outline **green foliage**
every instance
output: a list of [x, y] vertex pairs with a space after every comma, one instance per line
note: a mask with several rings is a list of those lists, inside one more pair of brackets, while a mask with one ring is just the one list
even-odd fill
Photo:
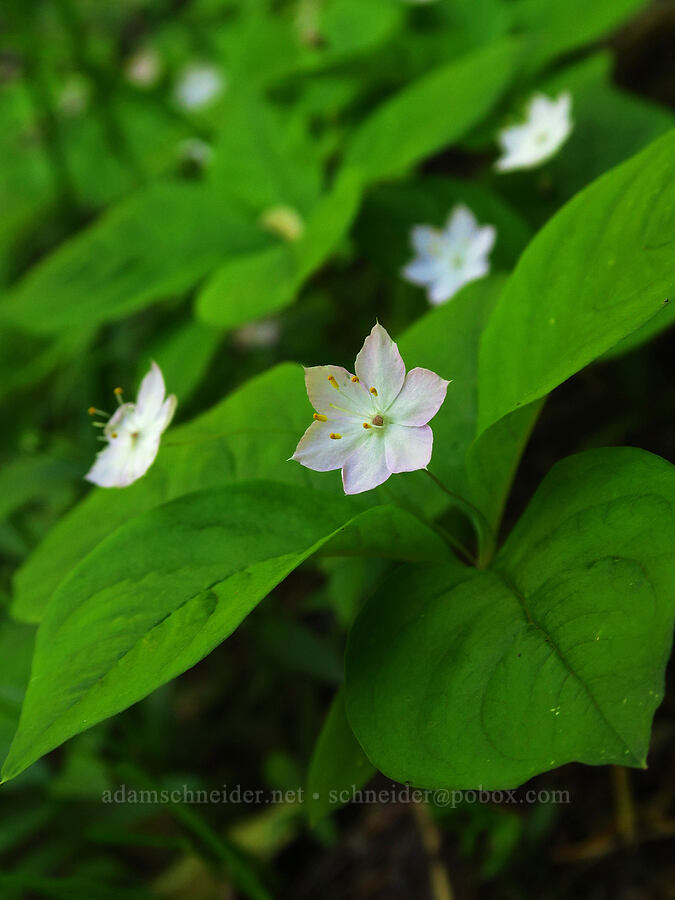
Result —
[[448, 554], [443, 541], [432, 533], [420, 533], [421, 524], [397, 507], [377, 507], [358, 516], [358, 506], [343, 499], [331, 500], [310, 490], [262, 481], [192, 493], [157, 508], [123, 526], [80, 563], [56, 592], [39, 628], [30, 686], [17, 734], [3, 771], [3, 778], [12, 778], [40, 756], [73, 735], [130, 705], [194, 664], [227, 637], [266, 594], [312, 553], [335, 540], [333, 553], [384, 553], [393, 558], [442, 558]]
[[339, 799], [341, 794], [351, 796], [352, 790], [359, 790], [376, 772], [354, 737], [346, 715], [344, 695], [341, 689], [335, 696], [317, 741], [308, 772], [306, 789], [308, 814], [311, 824], [315, 824], [323, 817], [345, 803]]
[[662, 313], [674, 286], [672, 254], [675, 199], [675, 129], [635, 157], [600, 178], [570, 201], [538, 234], [529, 245], [510, 278], [482, 338], [480, 358], [480, 425], [482, 430], [516, 408], [541, 397], [652, 318]]
[[[450, 841], [487, 892], [520, 897], [512, 872], [536, 869], [563, 809], [458, 805], [395, 819], [396, 833], [344, 842], [345, 830], [366, 821], [359, 810], [328, 817], [375, 773], [430, 788], [509, 788], [567, 762], [645, 767], [654, 712], [662, 699], [673, 624], [673, 407], [667, 330], [673, 323], [673, 119], [657, 35], [663, 9], [636, 0], [453, 0], [196, 0], [172, 5], [38, 0], [2, 10], [4, 46], [0, 82], [0, 649], [0, 718], [6, 826], [0, 826], [1, 887], [10, 900], [31, 896], [269, 896], [322, 891], [322, 873], [366, 841], [397, 847], [407, 827], [419, 827], [433, 876]], [[373, 491], [345, 498], [339, 471], [312, 472], [290, 459], [312, 416], [301, 367], [335, 363], [353, 371], [354, 357], [376, 320], [396, 339], [408, 370], [422, 366], [450, 381], [445, 402], [432, 420], [433, 452], [427, 471], [397, 473]], [[159, 364], [178, 411], [148, 472], [127, 488], [91, 488], [83, 478], [99, 445], [86, 408], [108, 408], [117, 383], [130, 403], [151, 359]], [[438, 308], [402, 272], [425, 243], [421, 225], [441, 230], [458, 203], [497, 233], [488, 263]], [[534, 93], [572, 95], [572, 133], [550, 158], [515, 173], [495, 168], [501, 129], [518, 122]], [[261, 785], [262, 801], [174, 799], [172, 788], [206, 790]], [[426, 231], [432, 265], [461, 269], [472, 249]], [[161, 800], [101, 802], [102, 794], [122, 784], [156, 791]], [[345, 896], [368, 884], [367, 855], [359, 851], [359, 865], [340, 868]], [[194, 64], [221, 79], [210, 97], [208, 74], [189, 104], [183, 77]], [[312, 873], [300, 872], [303, 848], [311, 847]], [[654, 817], [640, 816], [645, 848]], [[289, 793], [268, 806], [270, 790]], [[649, 766], [663, 754], [655, 740]]]
[[660, 458], [632, 449], [591, 451], [559, 463], [543, 483], [490, 570], [479, 573], [458, 565], [412, 569], [389, 580], [363, 611], [352, 630], [347, 657], [347, 708], [350, 722], [370, 759], [391, 778], [429, 787], [504, 789], [519, 785], [534, 774], [573, 760], [589, 763], [644, 766], [652, 717], [663, 696], [665, 664], [671, 647], [674, 614], [671, 554], [674, 539], [675, 469]]
[[366, 178], [381, 179], [401, 174], [431, 154], [460, 139], [488, 113], [509, 85], [516, 72], [521, 50], [517, 42], [506, 41], [472, 53], [461, 59], [430, 73], [387, 101], [357, 131], [346, 157], [348, 164], [361, 169]]

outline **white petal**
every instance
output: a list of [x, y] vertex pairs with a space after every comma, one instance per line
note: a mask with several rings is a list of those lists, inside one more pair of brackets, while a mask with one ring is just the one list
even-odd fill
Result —
[[126, 487], [144, 475], [153, 463], [159, 448], [159, 437], [152, 435], [134, 440], [128, 432], [120, 432], [117, 438], [111, 440], [108, 446], [98, 454], [95, 463], [85, 477], [89, 481], [103, 487]]
[[423, 285], [428, 284], [436, 280], [438, 276], [439, 267], [437, 259], [428, 257], [414, 259], [402, 269], [402, 276], [414, 284]]
[[[364, 385], [352, 380], [353, 376], [343, 367], [328, 365], [305, 368], [305, 383], [310, 403], [317, 412], [327, 416], [329, 420], [341, 420], [347, 417], [362, 419], [371, 419], [374, 413], [373, 399]], [[338, 388], [334, 387], [331, 378], [335, 380]]]
[[346, 494], [358, 494], [375, 488], [388, 479], [391, 473], [387, 467], [385, 456], [385, 446], [384, 435], [381, 431], [373, 434], [367, 441], [361, 444], [347, 459], [342, 470], [342, 476], [343, 486]]
[[136, 413], [141, 422], [150, 422], [157, 416], [164, 400], [165, 392], [165, 385], [162, 373], [158, 365], [153, 360], [150, 370], [145, 376], [141, 383], [136, 404]]
[[427, 424], [420, 427], [412, 427], [401, 425], [391, 424], [386, 426], [385, 433], [385, 452], [387, 468], [394, 473], [408, 472], [426, 468], [432, 456], [433, 435], [431, 429]]
[[[342, 431], [338, 432], [328, 423], [314, 421], [305, 432], [298, 444], [292, 458], [304, 466], [315, 471], [325, 472], [341, 468], [347, 459], [361, 443], [367, 442], [370, 436], [370, 430], [365, 429], [359, 424], [343, 427]], [[331, 433], [340, 433], [342, 438], [334, 439], [330, 438]]]
[[465, 283], [465, 280], [459, 271], [450, 271], [429, 287], [428, 296], [429, 300], [432, 305], [439, 305], [445, 302], [455, 295]]
[[496, 238], [496, 227], [488, 225], [478, 229], [470, 244], [467, 255], [473, 258], [489, 255], [494, 245]]
[[445, 400], [449, 382], [428, 369], [416, 367], [407, 374], [402, 390], [387, 412], [387, 418], [393, 423], [406, 426], [422, 426], [431, 420], [436, 414]]
[[355, 365], [356, 373], [367, 388], [374, 388], [377, 392], [377, 403], [380, 408], [385, 408], [392, 403], [402, 387], [405, 376], [405, 367], [397, 346], [383, 327], [378, 323], [372, 329], [356, 359]]
[[164, 401], [156, 418], [156, 426], [159, 430], [160, 434], [168, 427], [174, 415], [177, 404], [177, 400], [176, 396], [172, 394]]
[[417, 254], [422, 256], [429, 255], [434, 255], [437, 251], [440, 236], [438, 230], [428, 225], [415, 225], [411, 230], [411, 242], [413, 247]]
[[477, 229], [478, 225], [476, 218], [469, 208], [462, 204], [457, 204], [451, 211], [445, 229], [445, 235], [450, 243], [458, 249], [472, 238]]

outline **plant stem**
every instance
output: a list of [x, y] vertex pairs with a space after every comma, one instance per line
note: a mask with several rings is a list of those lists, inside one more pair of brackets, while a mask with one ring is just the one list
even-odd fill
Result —
[[412, 808], [420, 834], [421, 840], [429, 862], [429, 876], [431, 896], [436, 900], [454, 900], [454, 894], [448, 872], [440, 857], [441, 841], [441, 835], [427, 808], [424, 804], [414, 803]]
[[612, 785], [615, 805], [617, 829], [624, 842], [629, 845], [636, 842], [636, 817], [629, 772], [626, 767], [615, 765], [611, 767]]
[[465, 498], [449, 489], [429, 470], [425, 469], [426, 473], [443, 492], [451, 498], [456, 505], [463, 509], [471, 520], [476, 530], [479, 543], [479, 551], [477, 568], [486, 568], [494, 556], [497, 544], [495, 533], [482, 512], [472, 503]]

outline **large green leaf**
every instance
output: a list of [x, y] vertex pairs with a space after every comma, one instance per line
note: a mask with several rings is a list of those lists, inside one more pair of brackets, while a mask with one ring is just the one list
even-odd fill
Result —
[[428, 74], [384, 103], [358, 130], [348, 150], [346, 158], [348, 164], [361, 169], [367, 179], [381, 179], [401, 174], [418, 162], [462, 137], [489, 112], [514, 77], [520, 56], [520, 44], [510, 40], [497, 43], [468, 55]]
[[327, 814], [336, 810], [347, 802], [345, 795], [351, 799], [352, 791], [359, 789], [371, 778], [375, 771], [353, 734], [346, 715], [343, 688], [336, 693], [313, 752], [307, 776], [306, 801], [310, 822], [314, 824]]
[[168, 182], [153, 184], [112, 209], [93, 225], [62, 245], [33, 268], [16, 286], [3, 303], [0, 316], [29, 331], [46, 333], [98, 324], [119, 319], [154, 302], [186, 291], [225, 257], [251, 251], [269, 243], [269, 237], [209, 187], [202, 184]]
[[675, 129], [635, 157], [598, 179], [573, 199], [535, 236], [512, 274], [490, 318], [482, 338], [479, 369], [479, 425], [481, 431], [511, 411], [541, 397], [659, 313], [675, 287], [674, 241], [675, 227]]
[[449, 553], [443, 541], [414, 518], [396, 507], [376, 507], [359, 515], [359, 506], [346, 498], [332, 498], [308, 489], [267, 482], [252, 482], [189, 494], [149, 512], [116, 531], [77, 566], [55, 594], [38, 631], [33, 669], [17, 733], [2, 774], [10, 779], [64, 740], [125, 708], [196, 663], [227, 637], [266, 594], [311, 554], [337, 540], [340, 552], [378, 553], [382, 549], [392, 557], [446, 559]]
[[239, 85], [227, 96], [223, 110], [223, 124], [216, 148], [216, 157], [209, 171], [211, 179], [217, 186], [217, 190], [237, 198], [243, 205], [258, 213], [268, 207], [282, 205], [296, 207], [303, 215], [311, 210], [319, 195], [321, 174], [318, 157], [308, 137], [299, 126], [299, 119], [287, 116], [283, 117], [260, 96]]
[[347, 656], [347, 712], [356, 735], [372, 762], [388, 776], [422, 786], [462, 788], [513, 788], [535, 774], [570, 761], [645, 766], [652, 716], [663, 695], [665, 666], [671, 647], [675, 590], [671, 553], [675, 540], [675, 469], [663, 460], [634, 448], [592, 450], [554, 466], [502, 550], [491, 571], [478, 572], [453, 564], [441, 567], [416, 567], [393, 576], [364, 608], [351, 633]]
[[[156, 462], [145, 477], [124, 490], [95, 489], [58, 523], [15, 576], [13, 614], [22, 620], [38, 621], [52, 592], [73, 566], [101, 540], [130, 518], [183, 493], [258, 476], [293, 484], [309, 485], [335, 494], [342, 491], [339, 473], [314, 473], [288, 460], [312, 416], [307, 398], [300, 365], [283, 364], [255, 378], [196, 420], [167, 433]], [[445, 404], [433, 421], [435, 448], [430, 468], [448, 487], [476, 501], [494, 524], [498, 519], [514, 470], [535, 416], [535, 407], [506, 418], [480, 438], [467, 472], [464, 457], [476, 438], [478, 342], [482, 328], [504, 281], [498, 276], [469, 285], [450, 302], [428, 313], [401, 337], [399, 345], [407, 367], [425, 366], [452, 380]], [[445, 510], [449, 498], [421, 471], [393, 477], [376, 493], [362, 495], [362, 504], [395, 500], [427, 519]], [[352, 360], [330, 360], [350, 366]]]
[[345, 235], [357, 211], [361, 195], [360, 180], [353, 171], [346, 170], [341, 174], [332, 190], [319, 201], [306, 222], [302, 236], [297, 241], [280, 244], [250, 254], [233, 257], [216, 270], [198, 295], [196, 309], [198, 316], [206, 322], [222, 328], [231, 328], [277, 311], [292, 302], [305, 281], [317, 268], [323, 264]]

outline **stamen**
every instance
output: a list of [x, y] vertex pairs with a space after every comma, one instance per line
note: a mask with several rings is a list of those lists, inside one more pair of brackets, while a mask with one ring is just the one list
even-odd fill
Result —
[[351, 381], [354, 383], [360, 383], [360, 380], [358, 376], [355, 375], [351, 377]]
[[337, 382], [337, 381], [333, 375], [328, 375], [328, 380], [331, 384], [336, 390], [339, 390], [339, 386]]
[[328, 417], [324, 415], [315, 412], [313, 415], [313, 419], [320, 422], [326, 422], [328, 419]]
[[105, 411], [100, 410], [92, 406], [88, 408], [88, 413], [90, 416], [99, 415], [108, 418], [110, 417], [110, 414]]
[[342, 435], [338, 433], [331, 433], [330, 436], [331, 439], [336, 440], [341, 439], [342, 437]]
[[112, 438], [115, 439], [119, 436], [118, 435], [116, 432], [112, 432], [111, 435]]
[[378, 392], [376, 388], [375, 387], [371, 387], [370, 389], [370, 393], [374, 396], [378, 396]]
[[363, 428], [366, 429], [368, 429], [372, 427], [368, 422], [364, 422], [363, 424]]
[[114, 389], [114, 393], [116, 397], [117, 401], [120, 406], [123, 405], [123, 390], [121, 387], [117, 387]]

